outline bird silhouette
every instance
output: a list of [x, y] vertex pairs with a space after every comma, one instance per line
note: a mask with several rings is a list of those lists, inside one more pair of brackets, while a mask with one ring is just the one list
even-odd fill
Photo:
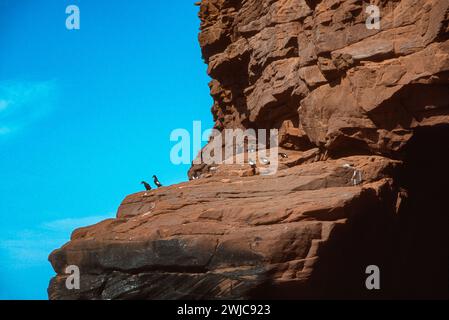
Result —
[[159, 188], [163, 186], [162, 185], [158, 179], [156, 175], [153, 175], [154, 184]]
[[257, 172], [257, 165], [255, 161], [251, 159], [250, 158], [248, 164], [249, 164], [252, 170], [252, 172], [255, 176]]
[[143, 184], [146, 190], [148, 191], [152, 190], [151, 186], [147, 182], [143, 181], [140, 183]]

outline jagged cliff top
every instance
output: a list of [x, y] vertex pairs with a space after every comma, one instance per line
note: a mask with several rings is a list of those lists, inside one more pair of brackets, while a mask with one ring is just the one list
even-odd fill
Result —
[[[403, 294], [416, 295], [403, 284], [413, 271], [416, 257], [413, 252], [426, 251], [429, 260], [419, 266], [425, 276], [416, 280], [417, 295], [441, 297], [448, 294], [439, 284], [447, 274], [447, 245], [442, 244], [447, 230], [447, 206], [440, 192], [447, 185], [423, 173], [425, 164], [440, 168], [439, 174], [445, 182], [447, 156], [436, 143], [439, 138], [446, 139], [449, 120], [449, 2], [444, 0], [375, 1], [381, 11], [381, 26], [379, 30], [365, 28], [367, 2], [330, 0], [205, 0], [200, 3], [201, 32], [199, 39], [212, 81], [210, 87], [214, 103], [212, 110], [216, 129], [235, 128], [278, 128], [281, 149], [290, 156], [281, 160], [279, 171], [273, 176], [254, 175], [248, 165], [217, 165], [212, 172], [211, 166], [193, 165], [188, 176], [201, 179], [127, 197], [119, 208], [117, 218], [74, 231], [71, 242], [51, 254], [50, 260], [57, 274], [49, 284], [50, 299], [98, 299], [251, 298], [372, 297], [364, 286], [365, 266], [375, 263], [386, 270], [384, 297], [399, 297]], [[82, 270], [81, 290], [71, 292], [65, 288], [64, 268], [73, 263]], [[364, 176], [355, 186], [352, 180], [355, 169]], [[425, 210], [427, 219], [419, 219]], [[434, 156], [425, 158], [430, 149]]]

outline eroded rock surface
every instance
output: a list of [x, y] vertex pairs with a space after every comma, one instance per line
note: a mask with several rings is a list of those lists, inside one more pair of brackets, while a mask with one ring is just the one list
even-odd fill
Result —
[[[170, 298], [248, 298], [264, 292], [257, 292], [268, 280], [277, 285], [290, 284], [305, 285], [310, 278], [321, 249], [339, 230], [346, 227], [348, 219], [365, 211], [364, 206], [375, 208], [386, 205], [392, 212], [396, 210], [396, 192], [389, 177], [400, 162], [374, 156], [370, 157], [353, 157], [325, 162], [318, 162], [281, 170], [277, 175], [262, 177], [217, 176], [132, 195], [126, 198], [120, 207], [116, 218], [74, 232], [70, 243], [53, 253], [50, 259], [58, 275], [50, 285], [50, 298], [66, 298], [123, 299], [136, 297], [161, 299]], [[82, 273], [81, 292], [65, 290], [64, 268], [68, 265], [78, 265]], [[363, 173], [363, 183], [356, 185], [351, 181], [355, 169]]]
[[[189, 172], [190, 182], [128, 196], [119, 208], [117, 218], [74, 231], [71, 242], [51, 254], [50, 260], [57, 274], [49, 284], [50, 299], [139, 299], [348, 298], [448, 298], [448, 205], [445, 199], [448, 190], [449, 92], [449, 2], [445, 0], [394, 0], [374, 1], [381, 11], [381, 28], [371, 30], [365, 27], [367, 1], [316, 0], [203, 0], [200, 4], [201, 31], [199, 39], [212, 81], [210, 87], [214, 103], [212, 110], [216, 130], [229, 128], [278, 129], [281, 151], [289, 157], [280, 159], [279, 171], [273, 176], [263, 176], [248, 165], [194, 165]], [[382, 290], [374, 292], [365, 288], [365, 268], [373, 263], [382, 269]], [[71, 291], [65, 288], [65, 268], [76, 264], [81, 270], [81, 290]], [[360, 173], [360, 180], [354, 181], [354, 172]]]
[[241, 127], [246, 128], [280, 128], [284, 121], [289, 120], [315, 144], [330, 149], [334, 154], [367, 152], [391, 155], [402, 149], [412, 135], [414, 128], [448, 123], [449, 93], [448, 87], [449, 55], [449, 2], [445, 0], [374, 1], [380, 8], [381, 28], [369, 30], [366, 26], [368, 1], [323, 0], [319, 1], [293, 0], [251, 0], [241, 1], [211, 0], [201, 2], [202, 31], [200, 37], [204, 58], [209, 65], [209, 73], [213, 79], [210, 89], [215, 100], [213, 109], [217, 128]]

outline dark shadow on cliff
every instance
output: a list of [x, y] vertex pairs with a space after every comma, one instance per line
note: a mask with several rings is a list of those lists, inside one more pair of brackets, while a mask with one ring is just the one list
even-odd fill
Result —
[[[277, 284], [268, 282], [251, 293], [253, 298], [282, 299], [449, 299], [449, 201], [448, 197], [449, 185], [449, 126], [438, 127], [417, 129], [414, 136], [408, 144], [403, 153], [404, 164], [395, 178], [395, 192], [384, 192], [381, 196], [381, 201], [375, 206], [369, 205], [348, 220], [347, 224], [340, 227], [333, 232], [326, 246], [319, 251], [320, 260], [315, 266], [311, 277], [305, 284], [293, 281]], [[375, 265], [380, 268], [381, 290], [367, 290], [365, 286], [367, 275], [365, 271], [368, 265]], [[396, 213], [396, 191], [407, 190], [408, 197], [404, 196], [399, 211]]]
[[393, 283], [401, 295], [411, 298], [449, 298], [449, 198], [449, 126], [440, 126], [432, 128], [419, 128], [405, 151], [405, 166], [399, 179], [400, 183], [408, 192], [408, 199], [399, 213], [399, 225], [395, 240], [398, 248], [394, 273], [396, 277]]

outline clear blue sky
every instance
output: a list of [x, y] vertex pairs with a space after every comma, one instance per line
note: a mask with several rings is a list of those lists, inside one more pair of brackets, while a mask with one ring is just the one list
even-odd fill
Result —
[[[0, 299], [47, 299], [46, 289], [53, 271], [47, 259], [49, 253], [67, 241], [73, 228], [91, 224], [108, 217], [113, 217], [119, 204], [127, 194], [140, 191], [142, 179], [151, 180], [152, 174], [157, 174], [163, 183], [170, 184], [186, 180], [187, 166], [176, 166], [170, 163], [170, 150], [174, 143], [169, 140], [171, 131], [178, 128], [192, 129], [192, 121], [201, 120], [205, 130], [212, 125], [211, 107], [206, 70], [197, 40], [199, 22], [193, 0], [158, 1], [141, 0], [123, 1], [97, 0], [0, 0], [0, 215]], [[81, 29], [69, 31], [65, 28], [66, 7], [71, 4], [79, 5], [81, 13]]]

